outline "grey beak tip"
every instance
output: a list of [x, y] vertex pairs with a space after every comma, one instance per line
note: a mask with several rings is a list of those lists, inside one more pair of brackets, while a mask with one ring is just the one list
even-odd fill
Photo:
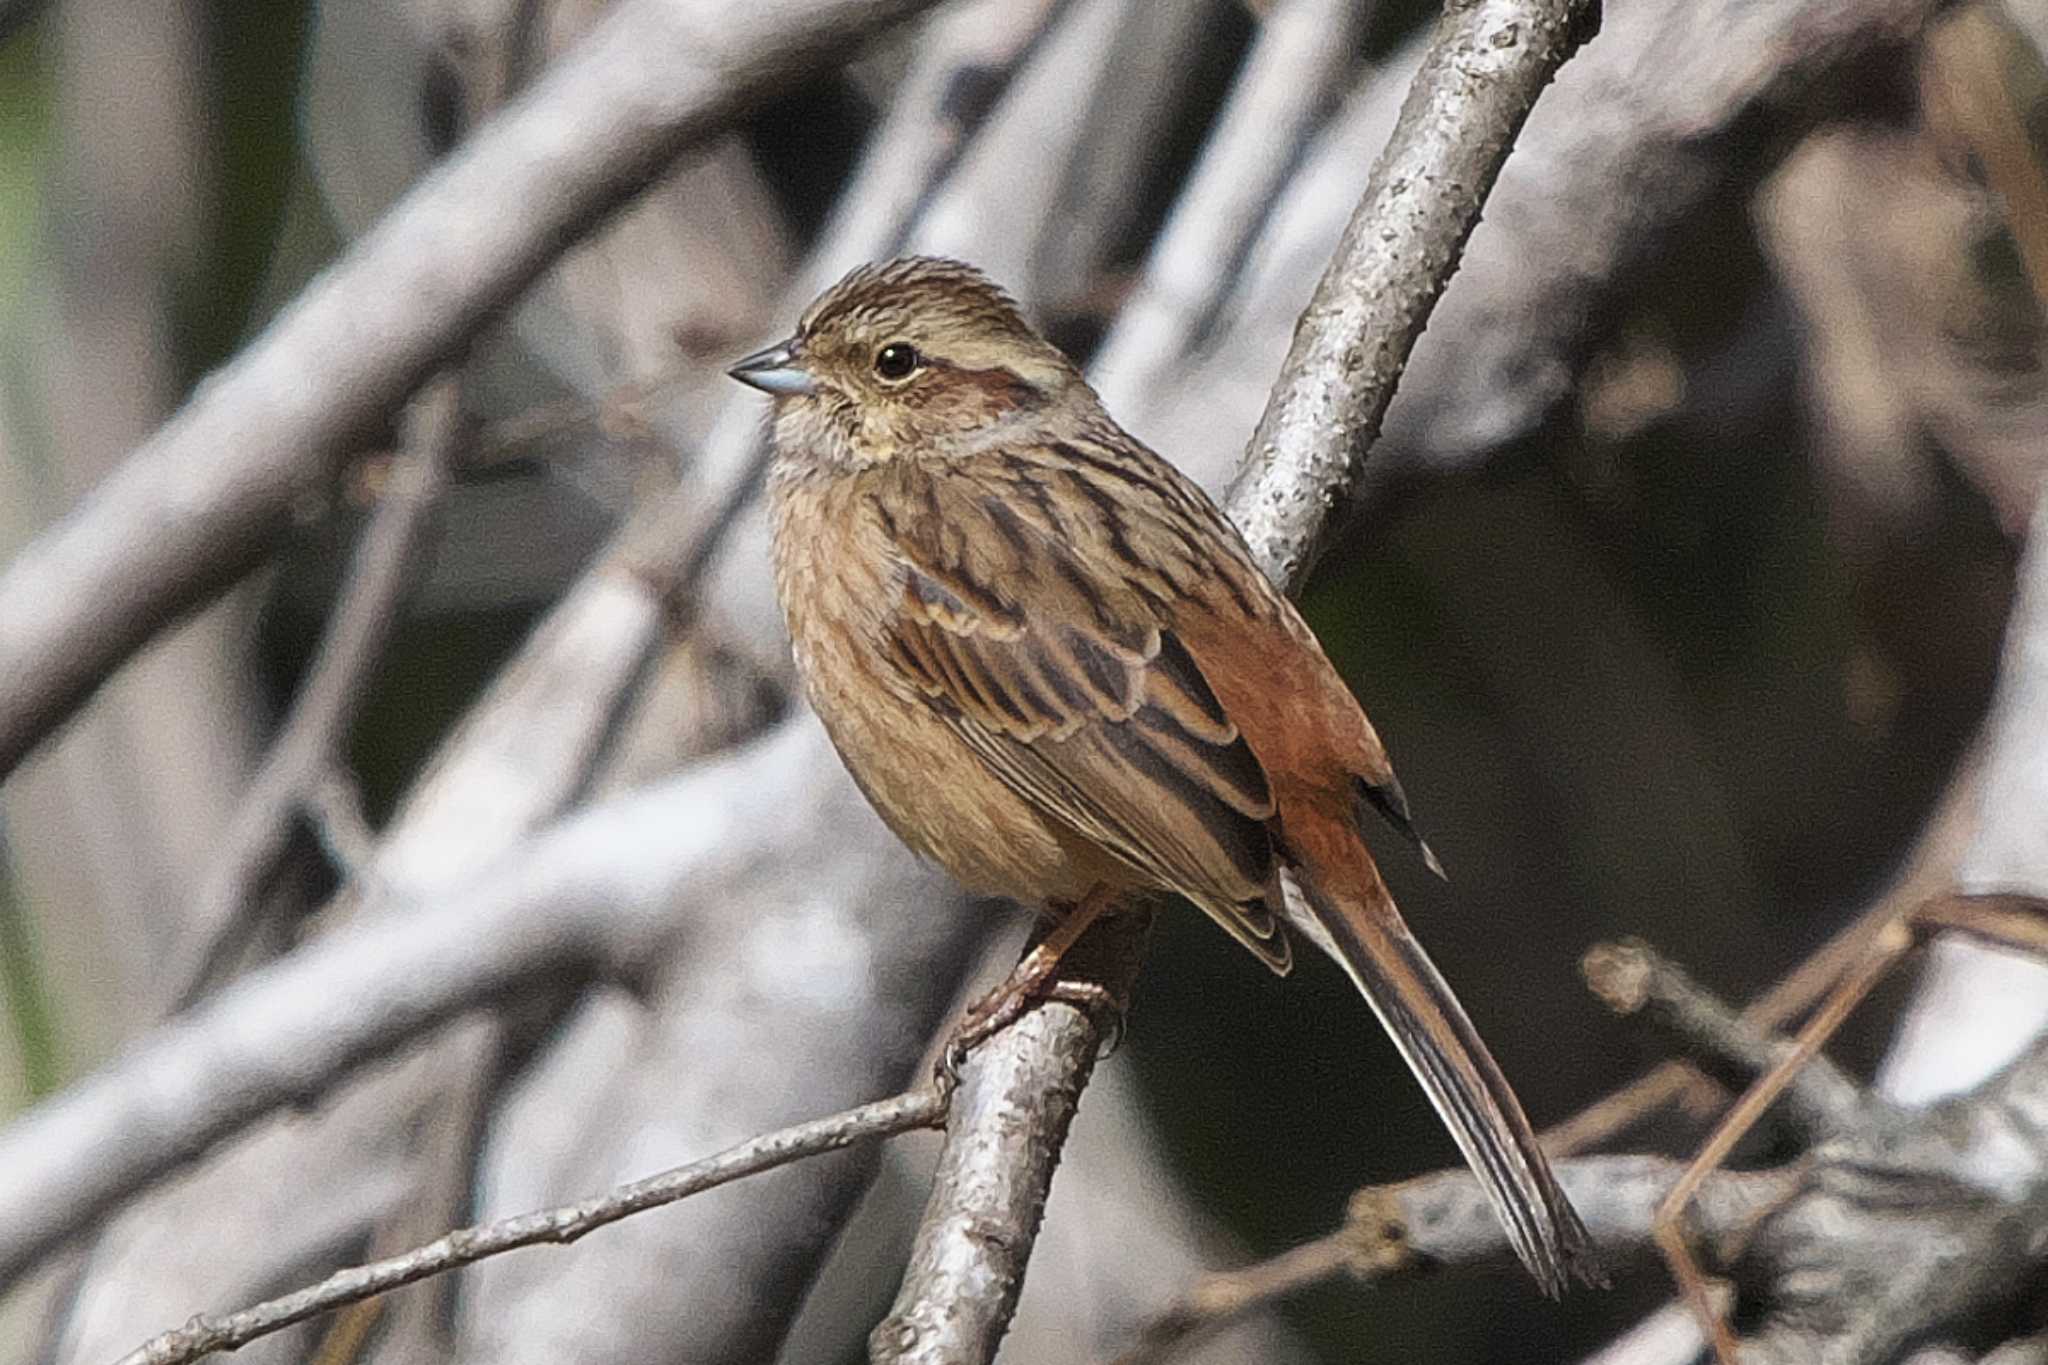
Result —
[[810, 374], [798, 361], [793, 343], [783, 342], [759, 351], [740, 360], [727, 371], [729, 377], [771, 395], [809, 394], [815, 390], [815, 384]]

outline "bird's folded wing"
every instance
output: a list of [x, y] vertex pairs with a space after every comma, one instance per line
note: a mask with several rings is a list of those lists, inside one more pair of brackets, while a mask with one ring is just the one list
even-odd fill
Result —
[[[1161, 886], [1188, 895], [1277, 971], [1287, 966], [1286, 944], [1274, 929], [1275, 855], [1267, 824], [1275, 810], [1265, 773], [1180, 640], [1128, 583], [1096, 576], [1062, 545], [1040, 533], [964, 536], [961, 516], [1004, 514], [981, 506], [951, 506], [944, 537], [918, 535], [916, 525], [898, 529], [904, 572], [900, 599], [886, 617], [888, 655], [995, 775], [1019, 794]], [[983, 547], [981, 564], [947, 551], [963, 545]]]

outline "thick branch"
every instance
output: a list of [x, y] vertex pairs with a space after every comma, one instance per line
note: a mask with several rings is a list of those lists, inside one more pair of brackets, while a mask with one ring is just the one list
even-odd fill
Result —
[[926, 7], [931, 0], [779, 0], [737, 12], [664, 0], [636, 0], [613, 13], [567, 58], [418, 186], [229, 365], [215, 375], [63, 524], [30, 546], [0, 578], [0, 775], [4, 775], [149, 635], [248, 568], [286, 519], [293, 499], [318, 488], [402, 399], [575, 239], [686, 147], [715, 130], [767, 85], [817, 61], [836, 58], [860, 35]]

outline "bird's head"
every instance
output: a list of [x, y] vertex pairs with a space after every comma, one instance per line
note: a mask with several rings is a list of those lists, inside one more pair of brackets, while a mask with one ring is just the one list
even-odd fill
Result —
[[910, 257], [855, 269], [807, 308], [793, 337], [743, 359], [729, 371], [732, 377], [774, 396], [778, 458], [839, 467], [866, 467], [905, 457], [944, 459], [978, 450], [1017, 417], [1052, 413], [1089, 392], [1073, 364], [1025, 323], [1014, 301], [977, 269], [954, 260]]

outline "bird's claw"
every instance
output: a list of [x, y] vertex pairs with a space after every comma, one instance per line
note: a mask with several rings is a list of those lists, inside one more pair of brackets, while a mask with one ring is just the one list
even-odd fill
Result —
[[1004, 983], [969, 1007], [947, 1036], [934, 1063], [934, 1082], [949, 1094], [958, 1085], [961, 1069], [974, 1049], [1014, 1023], [1039, 1004], [1051, 1001], [1062, 1002], [1086, 1014], [1106, 1038], [1097, 1056], [1107, 1056], [1121, 1046], [1126, 1030], [1127, 1003], [1111, 990], [1095, 982], [1070, 980], [1021, 981], [1013, 980]]

